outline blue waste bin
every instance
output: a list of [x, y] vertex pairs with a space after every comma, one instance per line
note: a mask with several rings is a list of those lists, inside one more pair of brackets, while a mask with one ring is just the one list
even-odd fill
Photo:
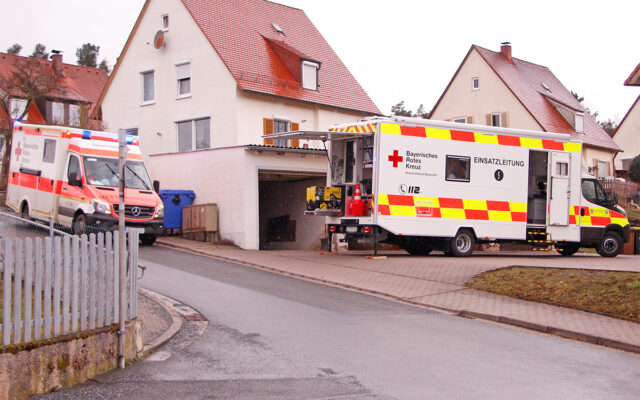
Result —
[[164, 211], [164, 229], [182, 229], [182, 210], [184, 207], [192, 204], [196, 194], [191, 190], [160, 190], [159, 195], [163, 202], [165, 210]]

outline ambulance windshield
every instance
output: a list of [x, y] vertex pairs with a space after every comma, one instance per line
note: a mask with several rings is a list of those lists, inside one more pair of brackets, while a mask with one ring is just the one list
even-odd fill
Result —
[[[117, 187], [119, 185], [118, 170], [118, 159], [94, 157], [88, 157], [84, 156], [84, 169], [87, 183], [93, 185]], [[142, 162], [126, 160], [125, 183], [127, 188], [151, 190], [152, 185], [145, 167]]]

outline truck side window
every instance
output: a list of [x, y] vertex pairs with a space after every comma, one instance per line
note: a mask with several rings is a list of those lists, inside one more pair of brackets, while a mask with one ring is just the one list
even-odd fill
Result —
[[55, 162], [56, 141], [52, 139], [45, 139], [44, 142], [43, 162], [51, 163]]
[[446, 155], [445, 175], [446, 182], [447, 181], [470, 182], [470, 157], [460, 156], [454, 156]]
[[80, 165], [79, 160], [76, 156], [72, 155], [71, 155], [69, 159], [69, 162], [67, 170], [67, 181], [70, 181], [71, 175], [75, 173], [78, 178], [82, 177], [81, 176]]
[[585, 199], [593, 203], [601, 205], [606, 205], [607, 201], [607, 197], [602, 187], [595, 180], [589, 179], [590, 180], [584, 179], [582, 182], [582, 192]]

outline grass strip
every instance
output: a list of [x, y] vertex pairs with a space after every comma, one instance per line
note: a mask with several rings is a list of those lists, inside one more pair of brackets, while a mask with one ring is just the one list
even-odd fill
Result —
[[595, 312], [609, 316], [640, 322], [640, 273], [629, 272], [552, 268], [515, 266], [486, 272], [476, 276], [467, 282], [465, 286], [478, 290], [499, 294], [530, 301], [538, 301], [585, 311]]

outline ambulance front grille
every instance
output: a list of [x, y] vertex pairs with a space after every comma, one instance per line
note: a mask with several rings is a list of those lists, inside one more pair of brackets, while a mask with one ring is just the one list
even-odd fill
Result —
[[[154, 216], [155, 208], [153, 207], [142, 206], [132, 205], [125, 205], [125, 218], [136, 219], [146, 219], [150, 218]], [[119, 210], [119, 205], [114, 203], [113, 207], [116, 214], [118, 214]]]

